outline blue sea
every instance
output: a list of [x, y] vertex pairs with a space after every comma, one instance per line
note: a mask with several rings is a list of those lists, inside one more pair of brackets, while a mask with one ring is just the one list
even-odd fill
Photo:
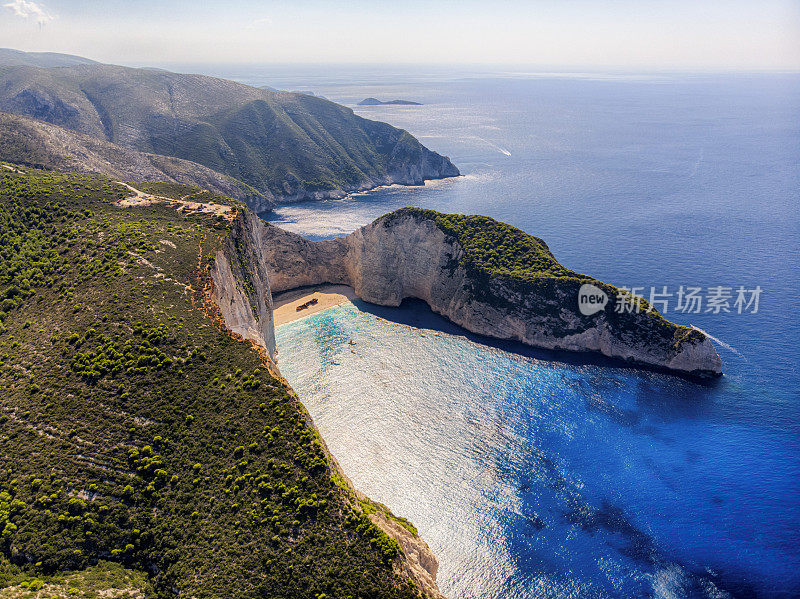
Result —
[[[440, 560], [439, 587], [450, 599], [554, 597], [800, 597], [800, 296], [800, 76], [793, 74], [565, 73], [518, 69], [227, 66], [214, 72], [252, 84], [312, 92], [353, 107], [358, 114], [405, 128], [431, 148], [452, 158], [464, 176], [419, 187], [390, 187], [336, 201], [285, 205], [264, 218], [316, 240], [342, 235], [399, 206], [416, 205], [447, 212], [487, 214], [544, 238], [562, 264], [619, 286], [675, 291], [682, 286], [763, 288], [757, 312], [746, 311], [682, 313], [668, 303], [666, 316], [678, 323], [697, 326], [715, 337], [726, 376], [707, 386], [667, 375], [546, 353], [477, 338], [442, 320], [417, 301], [392, 310], [355, 302], [277, 328], [280, 368], [307, 406], [333, 454], [358, 488], [413, 522]], [[420, 101], [422, 106], [355, 107], [367, 96]]]

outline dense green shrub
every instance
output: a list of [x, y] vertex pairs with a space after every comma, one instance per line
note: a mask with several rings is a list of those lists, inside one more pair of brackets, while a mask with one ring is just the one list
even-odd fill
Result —
[[0, 584], [33, 583], [67, 570], [80, 570], [104, 558], [150, 573], [157, 595], [170, 596], [173, 586], [194, 597], [244, 597], [311, 598], [316, 596], [393, 598], [418, 596], [414, 586], [393, 571], [400, 550], [361, 513], [360, 504], [333, 482], [327, 455], [294, 395], [267, 371], [262, 357], [248, 344], [233, 338], [202, 310], [205, 256], [222, 246], [221, 232], [212, 216], [183, 216], [165, 204], [133, 208], [115, 207], [112, 201], [127, 194], [119, 185], [99, 177], [30, 171], [25, 175], [0, 171], [0, 301], [6, 333], [0, 336], [0, 410], [2, 465], [0, 469]]

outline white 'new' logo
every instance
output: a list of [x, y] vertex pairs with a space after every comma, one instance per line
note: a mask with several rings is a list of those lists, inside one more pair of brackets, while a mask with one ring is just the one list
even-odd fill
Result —
[[579, 288], [578, 301], [579, 310], [584, 316], [589, 316], [603, 310], [608, 301], [608, 296], [603, 290], [592, 284], [584, 284]]

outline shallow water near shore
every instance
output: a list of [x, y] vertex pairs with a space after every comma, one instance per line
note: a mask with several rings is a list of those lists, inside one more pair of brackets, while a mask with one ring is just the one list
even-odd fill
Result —
[[796, 465], [792, 435], [775, 426], [740, 420], [718, 403], [746, 401], [741, 391], [729, 390], [724, 398], [715, 397], [716, 389], [667, 375], [628, 369], [547, 361], [478, 343], [415, 302], [398, 309], [381, 309], [356, 301], [277, 328], [281, 371], [299, 392], [332, 452], [358, 488], [412, 520], [440, 560], [439, 585], [448, 597], [707, 597], [775, 595], [799, 586], [800, 559], [793, 552], [798, 536], [796, 482], [784, 478]]
[[709, 387], [658, 373], [574, 361], [477, 342], [415, 302], [394, 310], [349, 303], [278, 328], [280, 368], [308, 407], [329, 447], [358, 488], [413, 521], [440, 560], [439, 586], [450, 599], [555, 597], [800, 597], [800, 376], [797, 365], [800, 214], [800, 77], [796, 75], [744, 75], [559, 76], [525, 73], [370, 72], [343, 68], [271, 70], [247, 66], [239, 79], [286, 89], [307, 89], [350, 105], [367, 96], [423, 101], [423, 107], [356, 107], [357, 113], [405, 128], [434, 150], [450, 155], [465, 176], [416, 188], [390, 187], [336, 201], [285, 205], [266, 218], [317, 240], [345, 234], [398, 206], [417, 205], [447, 212], [488, 214], [544, 238], [562, 264], [620, 286], [763, 286], [758, 314], [667, 312], [669, 319], [706, 330], [716, 338], [727, 376]]

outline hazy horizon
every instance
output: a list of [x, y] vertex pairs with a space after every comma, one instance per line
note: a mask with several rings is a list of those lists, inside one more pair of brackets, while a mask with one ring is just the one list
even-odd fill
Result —
[[183, 73], [209, 74], [205, 71], [192, 69], [218, 69], [259, 67], [285, 69], [289, 72], [306, 69], [324, 69], [329, 68], [361, 70], [380, 69], [396, 69], [392, 74], [406, 71], [410, 74], [425, 73], [419, 69], [442, 70], [454, 76], [478, 75], [512, 77], [549, 77], [576, 77], [585, 76], [589, 78], [602, 75], [615, 75], [632, 78], [667, 75], [786, 74], [800, 74], [800, 65], [787, 67], [738, 68], [732, 67], [678, 67], [602, 65], [516, 63], [498, 62], [451, 63], [427, 62], [349, 62], [345, 61], [329, 62], [251, 61], [213, 61], [209, 60], [181, 61], [159, 60], [155, 61], [117, 60], [101, 60], [91, 54], [57, 50], [25, 49], [18, 47], [0, 46], [0, 50], [8, 50], [32, 53], [69, 55], [89, 59], [102, 64], [110, 64], [133, 68], [160, 69]]
[[0, 36], [5, 46], [26, 51], [45, 51], [75, 54], [103, 62], [145, 66], [164, 64], [354, 64], [500, 66], [566, 70], [677, 71], [800, 71], [800, 2], [789, 0], [694, 2], [687, 0], [621, 0], [599, 3], [587, 0], [486, 3], [473, 0], [428, 3], [412, 0], [401, 4], [360, 0], [337, 6], [318, 0], [299, 0], [293, 3], [243, 1], [199, 4], [185, 0], [124, 2], [120, 0], [3, 0], [0, 12]]
[[383, 68], [389, 67], [410, 72], [419, 68], [456, 70], [463, 72], [473, 72], [486, 69], [486, 74], [497, 74], [505, 70], [504, 75], [515, 76], [534, 75], [538, 76], [559, 75], [576, 76], [584, 74], [590, 76], [604, 73], [635, 76], [681, 74], [741, 74], [780, 73], [793, 74], [800, 73], [800, 64], [790, 67], [737, 68], [733, 67], [675, 67], [607, 65], [554, 64], [491, 62], [457, 63], [420, 62], [414, 63], [396, 61], [378, 62], [349, 62], [345, 61], [329, 62], [246, 61], [156, 61], [144, 62], [119, 60], [111, 63], [136, 68], [161, 68], [167, 70], [196, 67], [241, 67], [254, 66], [304, 69], [333, 67], [358, 69]]

